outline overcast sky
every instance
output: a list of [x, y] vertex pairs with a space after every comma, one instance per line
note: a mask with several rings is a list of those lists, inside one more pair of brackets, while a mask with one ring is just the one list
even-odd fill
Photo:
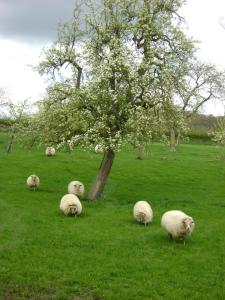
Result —
[[[30, 65], [37, 64], [42, 49], [50, 44], [56, 38], [57, 26], [58, 23], [71, 19], [75, 0], [0, 0], [0, 86], [7, 87], [11, 96], [16, 100], [21, 100], [25, 98], [38, 99], [44, 93], [45, 87], [43, 79], [37, 74], [31, 70]], [[225, 0], [187, 0], [187, 3], [181, 11], [186, 20], [188, 28], [188, 34], [201, 41], [199, 53], [199, 57], [205, 61], [217, 64], [219, 68], [225, 68], [225, 29], [222, 28], [220, 21], [223, 17], [225, 22]], [[205, 109], [205, 113], [223, 114], [223, 105], [218, 103], [209, 105]]]

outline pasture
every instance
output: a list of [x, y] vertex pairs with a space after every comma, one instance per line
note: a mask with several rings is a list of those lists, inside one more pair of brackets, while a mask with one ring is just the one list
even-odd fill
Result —
[[[195, 145], [191, 144], [181, 145], [175, 153], [171, 153], [164, 145], [156, 143], [149, 144], [143, 161], [136, 160], [134, 150], [127, 146], [117, 155], [102, 199], [90, 203], [82, 199], [83, 214], [76, 218], [64, 216], [59, 210], [59, 203], [62, 196], [67, 193], [67, 185], [71, 180], [76, 179], [84, 182], [87, 192], [95, 177], [102, 157], [76, 148], [73, 153], [57, 152], [56, 157], [45, 157], [43, 148], [28, 150], [16, 145], [9, 156], [4, 152], [5, 136], [1, 134], [0, 173], [0, 299], [30, 299], [121, 300], [164, 299], [168, 300], [193, 299], [200, 300], [225, 299], [225, 171], [224, 148], [211, 145]], [[194, 218], [196, 226], [192, 236], [188, 238], [185, 245], [169, 240], [161, 228], [160, 223], [162, 213], [174, 209], [180, 209]], [[132, 213], [133, 205], [140, 200], [149, 201], [154, 213], [153, 224], [146, 226], [134, 222]], [[38, 174], [41, 182], [39, 190], [35, 192], [29, 190], [26, 186], [26, 178], [32, 174]]]

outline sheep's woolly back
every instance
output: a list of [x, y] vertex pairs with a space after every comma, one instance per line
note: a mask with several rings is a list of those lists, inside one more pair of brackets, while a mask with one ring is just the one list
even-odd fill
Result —
[[85, 191], [83, 183], [79, 181], [73, 181], [69, 183], [68, 188], [68, 193], [71, 194], [78, 195], [76, 196], [82, 197], [84, 195], [84, 191]]
[[177, 210], [172, 210], [174, 211], [169, 211], [163, 214], [161, 221], [161, 225], [169, 235], [173, 238], [184, 238], [188, 235], [192, 235], [191, 234], [195, 226], [195, 224], [192, 218], [181, 211]]
[[54, 156], [55, 154], [55, 148], [53, 147], [47, 147], [45, 153], [47, 156]]
[[134, 206], [133, 211], [133, 215], [134, 217], [138, 222], [146, 224], [152, 222], [153, 216], [153, 212], [151, 207], [148, 202], [144, 201], [138, 201]]
[[95, 152], [98, 154], [103, 154], [104, 152], [104, 151], [103, 147], [99, 144], [98, 143], [95, 147]]
[[60, 210], [66, 215], [80, 215], [82, 211], [82, 205], [79, 199], [76, 195], [71, 194], [67, 194], [63, 196], [60, 203]]
[[31, 188], [36, 189], [38, 188], [40, 184], [40, 180], [38, 176], [36, 175], [30, 175], [27, 179], [27, 186]]

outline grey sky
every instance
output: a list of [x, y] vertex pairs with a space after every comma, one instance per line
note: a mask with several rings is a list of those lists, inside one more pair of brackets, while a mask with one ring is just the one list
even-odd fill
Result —
[[[72, 19], [75, 3], [79, 0], [0, 0], [0, 47], [1, 51], [0, 60], [0, 86], [6, 87], [10, 92], [10, 98], [18, 100], [22, 100], [26, 98], [30, 98], [35, 100], [40, 99], [45, 91], [46, 85], [42, 78], [35, 72], [31, 71], [30, 65], [36, 65], [40, 59], [40, 54], [42, 49], [49, 46], [56, 38], [58, 23]], [[221, 18], [225, 19], [225, 0], [187, 0], [187, 4], [181, 9], [181, 13], [186, 19], [188, 26], [187, 34], [200, 41], [198, 55], [201, 60], [208, 62], [214, 63], [220, 68], [225, 69], [225, 61], [224, 57], [225, 49], [225, 32], [220, 23]], [[224, 109], [220, 102], [213, 102], [205, 106], [206, 113], [223, 114]]]
[[56, 37], [57, 27], [57, 23], [65, 21], [71, 19], [73, 12], [74, 5], [77, 0], [0, 0], [0, 37], [26, 41], [37, 41], [52, 40]]

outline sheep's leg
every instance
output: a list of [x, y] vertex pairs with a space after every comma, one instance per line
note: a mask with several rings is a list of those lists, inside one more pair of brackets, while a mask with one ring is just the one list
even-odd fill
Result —
[[168, 233], [168, 238], [171, 240], [173, 240], [172, 234]]
[[182, 244], [185, 245], [185, 239], [186, 238], [182, 237], [181, 236], [180, 241], [184, 243]]

